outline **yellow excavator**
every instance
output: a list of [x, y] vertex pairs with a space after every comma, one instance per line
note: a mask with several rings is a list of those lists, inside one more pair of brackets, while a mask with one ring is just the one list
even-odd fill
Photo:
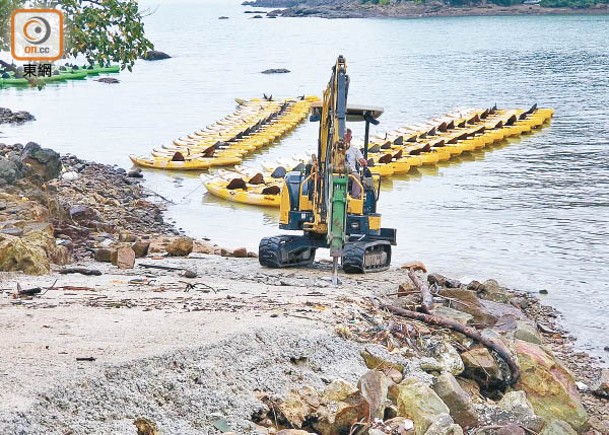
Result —
[[[339, 56], [332, 70], [331, 78], [323, 94], [323, 100], [312, 108], [311, 121], [320, 121], [317, 155], [313, 155], [310, 163], [301, 170], [287, 173], [282, 187], [280, 199], [280, 229], [304, 231], [303, 235], [281, 235], [263, 238], [259, 245], [259, 261], [262, 266], [273, 268], [294, 267], [313, 263], [317, 248], [329, 248], [333, 261], [333, 282], [337, 281], [338, 264], [341, 259], [343, 271], [347, 273], [363, 273], [387, 270], [391, 261], [391, 245], [396, 245], [396, 229], [381, 227], [381, 216], [376, 212], [380, 189], [380, 176], [372, 176], [367, 170], [360, 176], [350, 172], [346, 160], [346, 148], [345, 135], [347, 122], [365, 122], [365, 134], [363, 156], [367, 158], [370, 124], [378, 125], [383, 108], [347, 105], [349, 82], [346, 62], [343, 56]], [[351, 183], [359, 183], [360, 199], [350, 196]]]

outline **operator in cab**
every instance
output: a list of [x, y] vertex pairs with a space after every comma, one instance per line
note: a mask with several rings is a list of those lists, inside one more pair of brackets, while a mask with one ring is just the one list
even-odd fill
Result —
[[345, 135], [346, 154], [345, 158], [348, 165], [350, 173], [357, 177], [360, 183], [352, 182], [351, 185], [350, 194], [353, 198], [360, 199], [361, 197], [361, 178], [359, 174], [359, 167], [367, 167], [367, 162], [362, 153], [357, 147], [351, 145], [352, 133], [351, 129], [347, 129]]

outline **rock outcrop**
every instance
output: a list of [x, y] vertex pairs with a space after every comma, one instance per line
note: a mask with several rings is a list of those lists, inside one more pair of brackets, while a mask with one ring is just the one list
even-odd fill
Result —
[[583, 406], [572, 374], [558, 362], [546, 351], [540, 346], [516, 339], [514, 347], [517, 353], [521, 371], [521, 376], [516, 385], [517, 389], [524, 391], [536, 414], [548, 420], [565, 420], [577, 431], [583, 428], [588, 418], [587, 414]]

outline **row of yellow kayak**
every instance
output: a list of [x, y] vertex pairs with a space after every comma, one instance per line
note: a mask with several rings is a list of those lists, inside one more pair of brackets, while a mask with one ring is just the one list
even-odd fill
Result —
[[503, 110], [492, 108], [484, 110], [474, 109], [454, 115], [444, 116], [422, 126], [403, 127], [387, 133], [383, 138], [374, 138], [369, 145], [368, 161], [371, 172], [385, 177], [397, 174], [407, 173], [411, 168], [445, 161], [464, 152], [469, 152], [482, 149], [506, 138], [518, 136], [540, 127], [553, 116], [553, 109], [539, 109], [535, 105], [528, 110], [517, 109]]
[[[506, 138], [517, 136], [539, 128], [551, 118], [554, 112], [552, 109], [539, 109], [535, 106], [528, 110], [472, 109], [434, 119], [430, 123], [399, 128], [380, 137], [373, 138], [369, 145], [368, 164], [372, 173], [387, 177], [397, 174], [407, 173], [411, 168], [424, 165], [431, 165], [448, 160], [463, 153], [482, 149]], [[262, 206], [279, 207], [281, 187], [285, 171], [302, 169], [309, 157], [297, 156], [289, 160], [284, 160], [274, 165], [265, 164], [261, 169], [236, 166], [233, 171], [221, 170], [212, 176], [201, 175], [202, 181], [209, 193], [220, 198], [235, 202]]]
[[203, 170], [217, 166], [229, 166], [239, 164], [244, 157], [263, 147], [274, 143], [284, 135], [293, 129], [307, 117], [312, 102], [318, 101], [318, 97], [310, 96], [274, 101], [257, 99], [246, 101], [238, 100], [239, 108], [232, 114], [206, 128], [174, 140], [172, 144], [159, 149], [154, 149], [149, 157], [140, 157], [130, 154], [130, 158], [135, 165], [152, 168], [172, 170]]

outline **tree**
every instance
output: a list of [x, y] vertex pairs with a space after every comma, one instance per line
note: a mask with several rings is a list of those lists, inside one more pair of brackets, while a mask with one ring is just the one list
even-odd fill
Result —
[[148, 51], [153, 48], [153, 44], [145, 37], [141, 11], [136, 0], [45, 0], [41, 2], [33, 0], [0, 0], [0, 51], [8, 51], [10, 44], [10, 18], [13, 10], [20, 8], [35, 7], [42, 7], [60, 10], [64, 13], [65, 49], [65, 58], [83, 56], [90, 64], [97, 63], [106, 65], [112, 62], [119, 63], [122, 67], [131, 70], [136, 59], [144, 57]]

